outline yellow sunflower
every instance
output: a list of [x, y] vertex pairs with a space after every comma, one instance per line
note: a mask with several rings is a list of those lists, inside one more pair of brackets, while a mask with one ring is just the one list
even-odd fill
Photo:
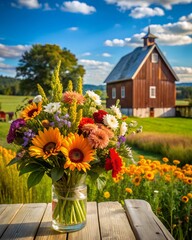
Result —
[[44, 131], [39, 131], [37, 135], [32, 139], [32, 144], [34, 144], [30, 147], [29, 148], [29, 152], [30, 156], [38, 158], [43, 157], [43, 159], [46, 159], [52, 155], [56, 155], [60, 152], [62, 145], [63, 141], [63, 137], [60, 132], [58, 128], [53, 129], [55, 128], [50, 127], [48, 130], [45, 128], [44, 127]]
[[34, 101], [33, 103], [29, 105], [22, 111], [21, 116], [24, 120], [28, 120], [36, 117], [41, 112], [42, 108], [42, 102], [39, 102], [37, 105]]
[[88, 163], [94, 160], [94, 152], [89, 144], [88, 140], [81, 135], [71, 133], [67, 136], [69, 137], [65, 137], [63, 146], [61, 149], [62, 153], [65, 155], [66, 159], [66, 163], [64, 165], [64, 169], [68, 168], [73, 171], [76, 167], [79, 171], [83, 170], [85, 173], [87, 169], [90, 169], [90, 164]]

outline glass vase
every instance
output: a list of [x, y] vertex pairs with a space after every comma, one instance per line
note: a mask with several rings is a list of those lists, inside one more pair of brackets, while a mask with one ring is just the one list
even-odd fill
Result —
[[64, 188], [64, 187], [61, 188], [57, 186], [59, 185], [53, 184], [52, 187], [52, 226], [54, 230], [61, 232], [70, 232], [77, 231], [83, 228], [86, 224], [87, 200], [87, 186], [84, 184], [79, 185], [75, 187]]

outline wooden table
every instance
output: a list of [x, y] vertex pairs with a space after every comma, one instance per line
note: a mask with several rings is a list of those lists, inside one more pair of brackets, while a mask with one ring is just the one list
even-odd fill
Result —
[[125, 200], [125, 209], [117, 202], [104, 202], [100, 203], [92, 202], [88, 202], [87, 209], [87, 222], [86, 227], [79, 231], [67, 234], [57, 232], [51, 229], [51, 204], [42, 203], [30, 204], [0, 204], [0, 239], [4, 240], [13, 239], [31, 240], [32, 239], [41, 240], [46, 239], [53, 240], [51, 239], [74, 240], [132, 240], [139, 239], [143, 240], [174, 239], [160, 221], [151, 210], [150, 206], [146, 201], [140, 200]]

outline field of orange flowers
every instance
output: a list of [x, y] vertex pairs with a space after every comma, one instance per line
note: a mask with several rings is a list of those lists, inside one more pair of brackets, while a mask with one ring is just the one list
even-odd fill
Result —
[[180, 160], [174, 160], [170, 163], [168, 158], [163, 158], [162, 161], [145, 159], [144, 156], [140, 156], [137, 164], [130, 164], [128, 167], [124, 169], [125, 173], [123, 178], [114, 186], [112, 182], [109, 181], [105, 188], [102, 197], [99, 192], [92, 191], [91, 195], [95, 198], [101, 201], [105, 198], [109, 200], [115, 201], [117, 200], [123, 204], [123, 199], [144, 199], [150, 203], [154, 212], [169, 230], [176, 240], [191, 240], [192, 232], [192, 165], [187, 164], [179, 168]]
[[[123, 204], [123, 200], [128, 198], [137, 199], [144, 199], [150, 203], [154, 212], [161, 220], [169, 230], [174, 237], [179, 240], [191, 240], [192, 232], [192, 165], [187, 164], [180, 168], [180, 160], [175, 160], [170, 163], [168, 158], [163, 158], [162, 161], [145, 159], [144, 156], [140, 156], [138, 160], [137, 164], [131, 164], [127, 167], [123, 169], [124, 173], [123, 178], [118, 180], [114, 183], [111, 179], [107, 179], [107, 183], [102, 192], [99, 192], [94, 185], [94, 183], [88, 182], [88, 200], [105, 201], [105, 200], [118, 201]], [[36, 202], [47, 202], [51, 201], [51, 183], [49, 179], [45, 177], [37, 187], [27, 190], [27, 176], [23, 175], [19, 177], [18, 172], [15, 165], [6, 168], [7, 163], [15, 156], [15, 152], [7, 149], [0, 146], [0, 196], [0, 203]], [[108, 174], [102, 177], [108, 177]]]

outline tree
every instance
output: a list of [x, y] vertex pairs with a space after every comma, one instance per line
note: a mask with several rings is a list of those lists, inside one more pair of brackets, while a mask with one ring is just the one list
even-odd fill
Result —
[[64, 89], [66, 88], [69, 80], [71, 80], [74, 86], [76, 86], [77, 79], [84, 76], [85, 72], [83, 66], [78, 64], [76, 57], [70, 51], [66, 49], [62, 49], [57, 45], [46, 44], [44, 45], [38, 44], [34, 44], [30, 50], [25, 52], [22, 57], [19, 61], [19, 65], [16, 69], [16, 76], [22, 79], [20, 87], [23, 94], [31, 94], [33, 95], [37, 93], [37, 84], [41, 85], [46, 93], [50, 90], [52, 73], [60, 60], [61, 62], [60, 73], [59, 73], [62, 84]]

